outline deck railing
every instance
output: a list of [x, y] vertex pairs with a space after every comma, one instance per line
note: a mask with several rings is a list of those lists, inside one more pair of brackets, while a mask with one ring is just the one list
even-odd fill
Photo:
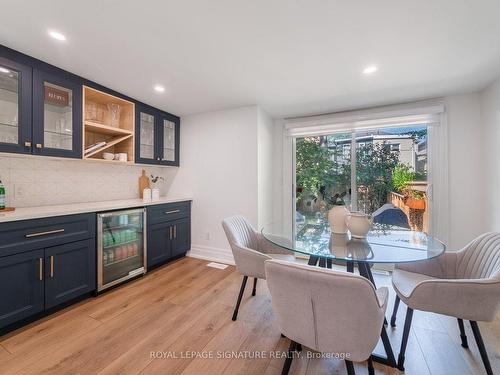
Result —
[[404, 195], [394, 192], [390, 192], [388, 195], [388, 202], [392, 204], [403, 211], [407, 217], [411, 229], [415, 231], [428, 232], [429, 225], [428, 212], [428, 206], [427, 197], [424, 197], [425, 205], [425, 209], [413, 209], [409, 207], [406, 203], [406, 199]]

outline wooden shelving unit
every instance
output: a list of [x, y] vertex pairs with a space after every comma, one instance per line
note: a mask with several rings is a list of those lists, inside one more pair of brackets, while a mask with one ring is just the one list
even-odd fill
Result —
[[[135, 109], [134, 103], [128, 101], [100, 91], [86, 86], [83, 86], [83, 151], [84, 159], [111, 163], [124, 164], [133, 163], [135, 159], [134, 155]], [[123, 162], [103, 159], [102, 155], [104, 152], [116, 154], [123, 153], [127, 153], [127, 162]], [[120, 105], [120, 114], [117, 126], [112, 126], [112, 121], [111, 112], [107, 107], [111, 104]], [[89, 146], [101, 142], [106, 142], [106, 145], [85, 155], [85, 149]], [[92, 111], [87, 109], [92, 107], [97, 109], [94, 116]]]

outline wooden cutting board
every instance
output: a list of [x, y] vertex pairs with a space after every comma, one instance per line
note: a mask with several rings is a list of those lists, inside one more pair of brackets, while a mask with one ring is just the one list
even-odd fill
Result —
[[7, 207], [3, 209], [0, 209], [0, 213], [7, 212], [11, 212], [15, 210], [15, 208], [13, 207]]
[[142, 173], [142, 174], [139, 178], [139, 195], [142, 200], [143, 196], [143, 192], [145, 188], [149, 188], [150, 186], [150, 182], [149, 177], [146, 176], [146, 172], [143, 168]]

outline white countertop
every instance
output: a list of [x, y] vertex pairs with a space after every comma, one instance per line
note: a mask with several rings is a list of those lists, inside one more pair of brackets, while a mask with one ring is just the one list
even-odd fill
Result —
[[6, 222], [23, 220], [39, 218], [60, 216], [83, 213], [109, 211], [119, 209], [123, 209], [168, 203], [184, 201], [191, 201], [192, 197], [163, 197], [155, 201], [144, 201], [140, 199], [112, 200], [108, 201], [78, 203], [59, 205], [53, 205], [33, 207], [27, 207], [17, 208], [11, 212], [0, 213], [0, 222]]

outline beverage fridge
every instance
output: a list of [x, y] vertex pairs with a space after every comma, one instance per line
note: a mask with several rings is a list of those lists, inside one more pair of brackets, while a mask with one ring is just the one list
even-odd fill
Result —
[[102, 213], [98, 214], [98, 285], [97, 291], [99, 292], [126, 280], [145, 273], [146, 271], [146, 246], [145, 219], [146, 221], [145, 208]]

